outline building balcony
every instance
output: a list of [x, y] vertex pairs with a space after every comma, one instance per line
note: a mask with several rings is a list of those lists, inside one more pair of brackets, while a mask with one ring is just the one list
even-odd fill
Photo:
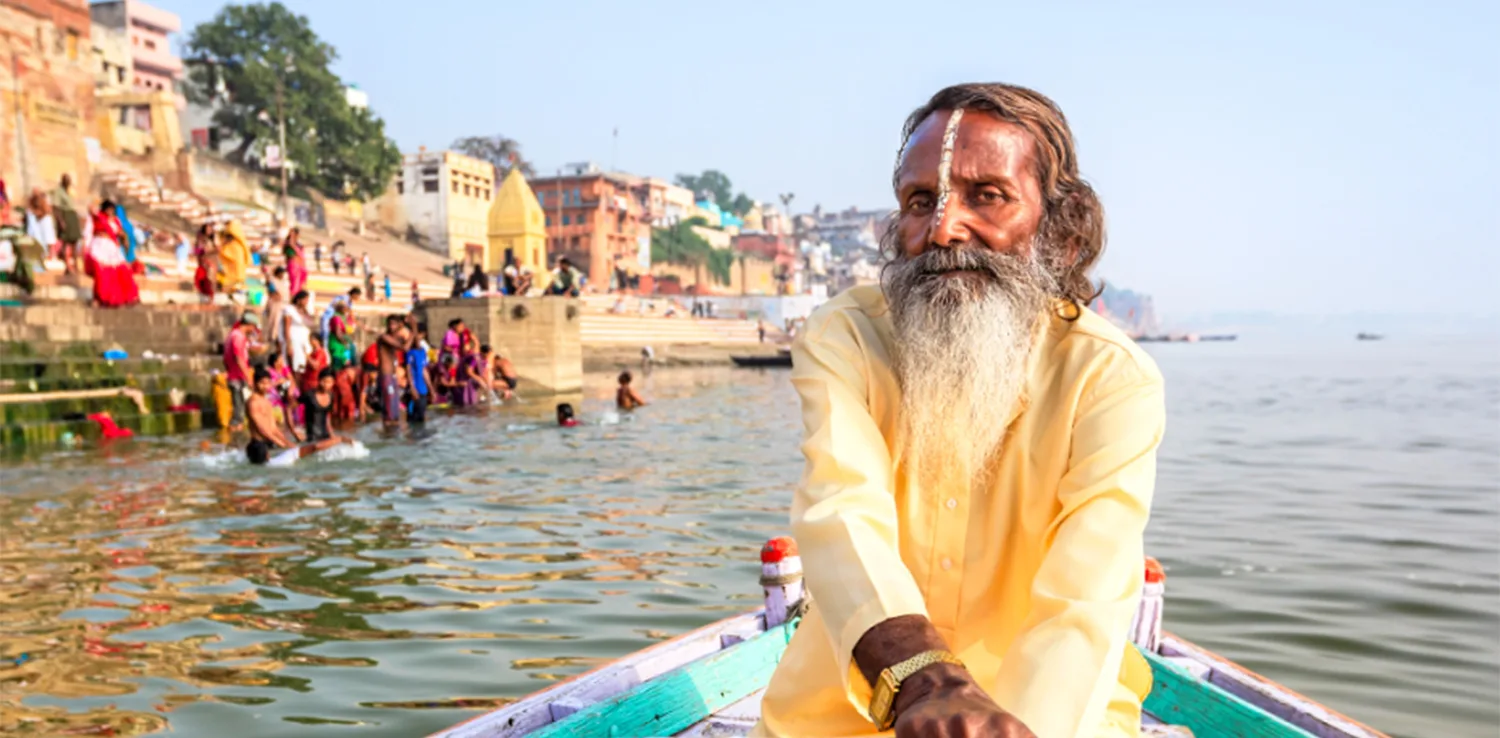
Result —
[[136, 46], [131, 49], [132, 62], [135, 68], [144, 71], [163, 75], [176, 79], [181, 78], [184, 66], [181, 59], [175, 55], [163, 49], [148, 49], [141, 46]]

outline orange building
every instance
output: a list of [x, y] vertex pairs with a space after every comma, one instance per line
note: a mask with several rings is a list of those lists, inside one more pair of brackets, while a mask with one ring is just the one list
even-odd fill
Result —
[[565, 257], [587, 276], [590, 289], [601, 292], [608, 291], [616, 274], [644, 274], [649, 266], [651, 215], [643, 203], [646, 199], [641, 178], [625, 174], [604, 172], [591, 164], [569, 165], [559, 176], [534, 178], [529, 183], [545, 212], [549, 254], [554, 260]]
[[87, 188], [92, 173], [86, 141], [92, 140], [97, 147], [94, 104], [94, 80], [89, 9], [85, 0], [0, 0], [0, 121], [0, 179], [5, 180], [11, 197], [21, 203], [31, 188], [53, 189], [63, 173], [73, 176], [75, 195]]

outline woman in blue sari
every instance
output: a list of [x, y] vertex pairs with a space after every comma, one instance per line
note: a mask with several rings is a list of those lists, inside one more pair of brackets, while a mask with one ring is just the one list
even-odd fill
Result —
[[125, 205], [117, 203], [115, 207], [115, 213], [124, 233], [126, 242], [124, 252], [125, 261], [132, 264], [136, 263], [137, 240], [136, 229], [126, 215]]

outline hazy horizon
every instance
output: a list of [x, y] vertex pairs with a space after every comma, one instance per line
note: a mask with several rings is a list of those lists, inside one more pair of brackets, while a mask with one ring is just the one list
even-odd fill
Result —
[[[290, 3], [341, 56], [333, 70], [365, 91], [402, 151], [445, 147], [460, 136], [500, 133], [518, 140], [540, 174], [585, 159], [652, 177], [719, 168], [752, 197], [774, 203], [781, 192], [796, 192], [793, 210], [890, 207], [889, 172], [904, 115], [946, 83], [995, 79], [1032, 86], [1057, 100], [1073, 122], [1083, 171], [1101, 193], [1110, 219], [1110, 244], [1098, 273], [1115, 284], [1152, 295], [1165, 325], [1186, 316], [1252, 311], [1324, 315], [1357, 312], [1495, 317], [1490, 285], [1500, 273], [1494, 176], [1500, 115], [1491, 80], [1500, 60], [1489, 32], [1500, 25], [1500, 5], [1475, 2], [1378, 7], [1351, 2], [1261, 4], [1224, 10], [1189, 3], [1156, 5], [1152, 11], [1083, 2], [1068, 8], [928, 3], [914, 9], [889, 3], [739, 6], [551, 4], [426, 3], [422, 13], [380, 13], [352, 0]], [[185, 36], [225, 5], [215, 0], [154, 0], [183, 18]], [[989, 29], [984, 42], [960, 34]]]

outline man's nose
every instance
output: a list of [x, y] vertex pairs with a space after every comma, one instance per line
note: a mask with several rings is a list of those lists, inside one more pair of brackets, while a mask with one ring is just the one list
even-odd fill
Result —
[[934, 212], [928, 236], [929, 245], [942, 248], [953, 248], [972, 241], [972, 235], [967, 225], [968, 213], [959, 194], [954, 192], [947, 195], [945, 199]]

